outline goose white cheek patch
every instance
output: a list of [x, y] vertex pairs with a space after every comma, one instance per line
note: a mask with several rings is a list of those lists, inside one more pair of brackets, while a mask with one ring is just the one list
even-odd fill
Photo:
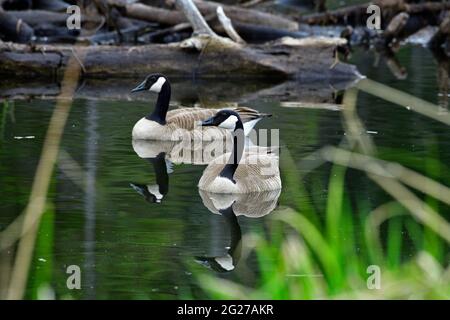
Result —
[[236, 116], [232, 115], [226, 119], [226, 120], [221, 123], [220, 123], [219, 127], [221, 128], [228, 129], [235, 129], [236, 121], [237, 123], [238, 119]]
[[162, 87], [166, 81], [167, 80], [163, 77], [159, 77], [157, 81], [150, 87], [149, 91], [158, 93], [160, 92]]

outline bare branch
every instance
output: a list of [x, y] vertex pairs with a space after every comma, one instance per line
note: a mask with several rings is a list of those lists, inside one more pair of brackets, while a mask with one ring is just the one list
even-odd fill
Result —
[[192, 26], [195, 35], [199, 35], [202, 34], [217, 37], [215, 33], [209, 26], [195, 5], [192, 0], [176, 0], [176, 5], [179, 10], [182, 11], [185, 16]]
[[236, 42], [241, 44], [245, 44], [245, 42], [239, 35], [234, 28], [230, 19], [226, 16], [222, 7], [223, 6], [218, 6], [216, 10], [218, 18], [225, 31], [230, 38]]

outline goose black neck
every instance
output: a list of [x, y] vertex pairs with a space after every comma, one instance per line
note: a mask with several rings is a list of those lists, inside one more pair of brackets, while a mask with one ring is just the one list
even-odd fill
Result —
[[162, 87], [160, 93], [159, 91], [158, 97], [155, 108], [154, 109], [152, 113], [146, 116], [146, 119], [154, 121], [162, 125], [166, 125], [166, 116], [169, 106], [169, 104], [171, 96], [171, 89], [170, 85], [168, 81], [166, 81]]
[[224, 167], [219, 176], [230, 180], [234, 183], [237, 183], [234, 179], [234, 175], [242, 156], [244, 149], [245, 138], [243, 126], [242, 121], [238, 118], [235, 129], [233, 133], [233, 149], [227, 163]]
[[148, 160], [152, 163], [154, 170], [156, 178], [156, 182], [159, 188], [159, 192], [163, 195], [166, 195], [168, 192], [169, 186], [169, 179], [167, 171], [167, 168], [165, 160], [165, 153], [163, 152], [158, 154], [155, 158], [149, 158]]

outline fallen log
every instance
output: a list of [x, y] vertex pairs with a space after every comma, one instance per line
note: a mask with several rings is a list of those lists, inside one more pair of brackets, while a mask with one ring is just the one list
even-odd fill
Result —
[[177, 11], [161, 8], [150, 6], [140, 3], [129, 3], [125, 1], [117, 0], [108, 0], [108, 3], [112, 6], [116, 6], [124, 16], [131, 18], [137, 19], [150, 22], [155, 22], [160, 23], [166, 25], [176, 25], [187, 21], [182, 13]]
[[30, 41], [34, 34], [34, 30], [26, 23], [22, 20], [16, 18], [4, 10], [0, 6], [0, 39], [7, 41], [12, 41], [20, 43], [24, 43]]
[[70, 57], [74, 56], [80, 64], [85, 77], [132, 76], [143, 75], [157, 71], [171, 75], [190, 76], [212, 78], [235, 78], [262, 77], [308, 79], [342, 78], [347, 79], [358, 78], [359, 74], [354, 66], [341, 63], [337, 64], [333, 60], [337, 45], [342, 45], [347, 40], [328, 38], [300, 39], [286, 38], [260, 45], [242, 45], [217, 35], [210, 28], [192, 0], [176, 0], [177, 7], [190, 23], [196, 36], [179, 43], [174, 43], [167, 45], [149, 45], [136, 47], [96, 46], [83, 47], [79, 46], [70, 47], [64, 46], [32, 46], [9, 44], [0, 44], [0, 73], [15, 75], [28, 75], [48, 77], [59, 76], [65, 68]]
[[[222, 6], [226, 15], [230, 18], [233, 23], [243, 23], [257, 25], [279, 29], [294, 31], [298, 29], [298, 23], [294, 21], [276, 15], [258, 11], [256, 10], [230, 6], [208, 1], [195, 1], [196, 5], [203, 16], [215, 15], [218, 6]], [[183, 13], [179, 11], [159, 8], [138, 3], [129, 3], [123, 0], [108, 0], [108, 3], [119, 8], [124, 16], [151, 22], [156, 22], [167, 25], [176, 25], [187, 21]]]
[[229, 6], [210, 1], [195, 0], [194, 2], [203, 15], [208, 15], [216, 12], [218, 7], [222, 6], [225, 13], [231, 20], [234, 23], [250, 24], [291, 31], [296, 31], [299, 27], [298, 23], [289, 19], [275, 15], [251, 9], [246, 9], [234, 6]]
[[183, 42], [165, 45], [121, 46], [93, 46], [83, 47], [79, 46], [25, 45], [6, 43], [0, 43], [0, 74], [12, 76], [30, 76], [50, 78], [60, 77], [71, 55], [85, 56], [84, 60], [80, 62], [85, 77], [102, 78], [113, 76], [133, 77], [142, 76], [158, 71], [172, 76], [214, 78], [255, 78], [268, 77], [312, 79], [351, 79], [359, 77], [359, 73], [354, 66], [342, 63], [331, 69], [336, 46], [346, 41], [342, 39], [322, 38], [299, 39], [285, 38], [280, 40], [260, 45], [241, 46], [232, 42], [205, 37], [196, 37]]

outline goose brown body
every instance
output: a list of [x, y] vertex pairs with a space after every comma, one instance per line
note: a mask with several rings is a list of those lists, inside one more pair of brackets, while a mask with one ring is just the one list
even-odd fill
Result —
[[213, 160], [204, 171], [198, 185], [200, 190], [216, 193], [246, 193], [268, 191], [281, 189], [281, 182], [278, 164], [278, 157], [274, 154], [270, 153], [266, 154], [261, 154], [256, 147], [245, 151], [234, 174], [234, 179], [236, 183], [234, 183], [228, 179], [221, 177], [220, 174], [231, 153], [227, 153]]

